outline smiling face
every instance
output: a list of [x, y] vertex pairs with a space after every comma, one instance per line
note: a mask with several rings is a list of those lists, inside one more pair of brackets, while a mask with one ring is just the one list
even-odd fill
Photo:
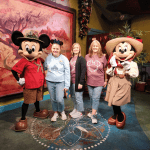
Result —
[[59, 44], [53, 44], [51, 48], [52, 54], [54, 57], [58, 57], [59, 56], [61, 51], [60, 46]]
[[80, 52], [80, 48], [79, 44], [75, 44], [74, 46], [73, 44], [73, 49], [72, 50], [74, 55], [78, 55]]
[[116, 55], [116, 59], [120, 60], [121, 61], [127, 60], [134, 56], [134, 53], [136, 52], [132, 51], [131, 52], [131, 48], [132, 48], [130, 44], [127, 42], [123, 42], [121, 43], [120, 43], [116, 46], [115, 51], [114, 53], [113, 51], [113, 55]]
[[92, 49], [93, 53], [97, 53], [99, 49], [99, 46], [97, 42], [95, 40], [92, 45]]
[[40, 57], [42, 53], [43, 52], [38, 50], [40, 50], [40, 44], [38, 42], [32, 41], [23, 41], [21, 44], [22, 50], [18, 50], [18, 53], [22, 56], [28, 58], [29, 60]]

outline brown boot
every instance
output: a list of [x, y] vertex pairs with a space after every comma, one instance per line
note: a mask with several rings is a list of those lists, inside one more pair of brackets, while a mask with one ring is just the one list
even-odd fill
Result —
[[49, 114], [48, 110], [44, 109], [44, 110], [37, 112], [35, 111], [33, 115], [35, 117], [41, 118], [44, 119], [48, 117], [49, 115]]
[[25, 120], [21, 120], [20, 118], [19, 122], [16, 123], [15, 127], [15, 131], [25, 131], [27, 128], [27, 117]]

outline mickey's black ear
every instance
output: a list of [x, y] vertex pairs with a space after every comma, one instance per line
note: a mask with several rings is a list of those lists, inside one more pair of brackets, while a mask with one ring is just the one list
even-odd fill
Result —
[[20, 37], [24, 37], [22, 33], [19, 31], [14, 31], [12, 34], [11, 38], [13, 43], [18, 46], [20, 46], [20, 40], [17, 39]]
[[47, 48], [48, 47], [50, 43], [50, 39], [49, 36], [45, 35], [47, 34], [44, 34], [40, 35], [39, 39], [45, 43], [42, 43], [42, 48]]

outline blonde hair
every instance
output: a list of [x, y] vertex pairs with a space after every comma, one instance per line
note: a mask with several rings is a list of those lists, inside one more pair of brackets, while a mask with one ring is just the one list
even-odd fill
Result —
[[101, 45], [99, 41], [97, 40], [93, 40], [91, 44], [90, 43], [89, 52], [89, 57], [92, 57], [93, 53], [92, 47], [94, 43], [95, 42], [96, 42], [98, 46], [98, 50], [97, 54], [99, 58], [103, 56]]
[[81, 47], [79, 43], [75, 43], [72, 45], [71, 52], [72, 58], [74, 56], [73, 49], [75, 46], [76, 45], [80, 46], [79, 47], [79, 51], [78, 55], [80, 58], [81, 54]]

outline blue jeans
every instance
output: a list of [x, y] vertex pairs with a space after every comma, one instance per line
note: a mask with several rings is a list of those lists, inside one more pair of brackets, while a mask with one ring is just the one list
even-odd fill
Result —
[[60, 112], [64, 111], [64, 90], [63, 90], [65, 86], [64, 87], [64, 82], [51, 82], [46, 80], [47, 85], [49, 93], [50, 93], [51, 103], [52, 101], [52, 107], [53, 111], [57, 111]]
[[100, 97], [101, 96], [101, 92], [103, 88], [102, 86], [95, 87], [87, 85], [90, 98], [90, 99], [92, 103], [92, 109], [98, 110]]
[[83, 92], [75, 92], [75, 84], [71, 84], [71, 89], [72, 99], [74, 104], [74, 108], [81, 112], [84, 111], [83, 100]]

